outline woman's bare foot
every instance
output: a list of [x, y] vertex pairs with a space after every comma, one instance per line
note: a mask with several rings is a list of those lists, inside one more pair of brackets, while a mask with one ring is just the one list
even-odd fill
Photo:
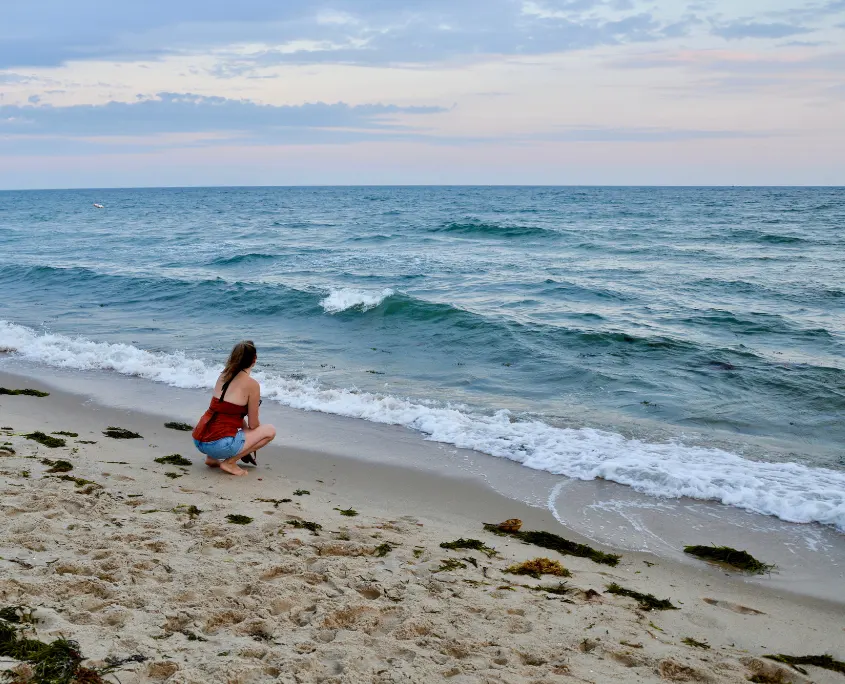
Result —
[[220, 463], [218, 460], [207, 457], [207, 458], [205, 462], [206, 465], [212, 468], [216, 468], [220, 467]]
[[221, 470], [232, 475], [239, 476], [243, 476], [248, 474], [248, 471], [244, 470], [239, 467], [234, 463], [230, 463], [227, 461], [223, 461], [220, 465]]

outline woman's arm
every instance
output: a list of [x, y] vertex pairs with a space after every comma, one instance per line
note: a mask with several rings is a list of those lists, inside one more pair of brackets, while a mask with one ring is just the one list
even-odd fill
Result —
[[247, 416], [248, 422], [248, 426], [251, 430], [260, 426], [259, 416], [260, 392], [260, 386], [258, 382], [253, 380], [249, 391], [248, 404], [248, 411]]

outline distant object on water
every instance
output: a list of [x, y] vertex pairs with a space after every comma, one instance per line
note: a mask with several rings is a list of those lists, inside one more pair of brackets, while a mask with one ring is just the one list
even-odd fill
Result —
[[104, 205], [97, 203], [93, 203], [93, 205], [95, 208], [102, 209], [104, 208]]

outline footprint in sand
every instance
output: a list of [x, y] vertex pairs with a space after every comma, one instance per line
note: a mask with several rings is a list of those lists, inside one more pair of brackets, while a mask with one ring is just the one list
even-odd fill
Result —
[[763, 615], [766, 613], [746, 606], [726, 601], [706, 597], [701, 599], [708, 604], [742, 614], [751, 615]]

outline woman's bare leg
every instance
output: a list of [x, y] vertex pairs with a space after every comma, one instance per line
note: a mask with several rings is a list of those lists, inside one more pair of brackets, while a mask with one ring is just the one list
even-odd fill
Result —
[[219, 463], [219, 466], [223, 471], [233, 475], [245, 475], [249, 472], [237, 466], [237, 462], [245, 455], [258, 450], [270, 443], [275, 438], [276, 430], [272, 425], [266, 424], [254, 429], [244, 429], [245, 439], [244, 445], [240, 452], [234, 456]]

